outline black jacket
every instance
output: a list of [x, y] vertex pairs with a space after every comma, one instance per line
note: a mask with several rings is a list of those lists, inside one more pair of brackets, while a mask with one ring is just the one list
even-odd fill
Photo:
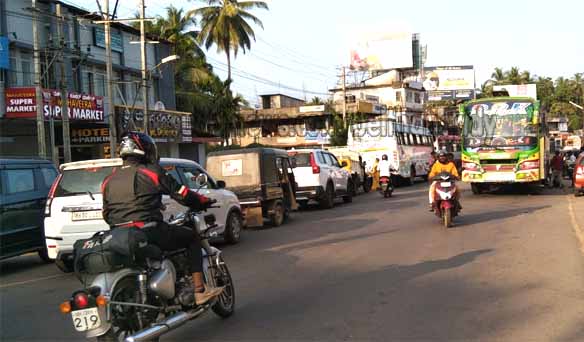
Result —
[[143, 164], [130, 160], [125, 160], [123, 166], [113, 170], [112, 174], [105, 178], [102, 184], [103, 204], [103, 216], [106, 222], [111, 226], [134, 222], [159, 222], [163, 220], [162, 207], [162, 194], [169, 195], [178, 202], [194, 209], [202, 209], [210, 200], [206, 197], [198, 194], [181, 185], [159, 165]]

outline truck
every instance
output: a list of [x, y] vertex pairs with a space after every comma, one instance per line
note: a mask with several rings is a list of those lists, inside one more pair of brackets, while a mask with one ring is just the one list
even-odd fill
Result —
[[227, 189], [235, 193], [239, 199], [245, 227], [263, 227], [264, 219], [268, 219], [272, 226], [279, 226], [289, 217], [290, 213], [298, 208], [295, 196], [296, 183], [294, 177], [293, 170], [295, 163], [285, 150], [269, 148], [248, 148], [244, 149], [226, 150], [209, 153], [207, 157], [207, 171], [214, 178], [224, 180]]
[[459, 114], [463, 124], [462, 141], [462, 180], [471, 184], [472, 192], [477, 195], [489, 190], [493, 185], [508, 184], [535, 184], [544, 182], [548, 173], [547, 148], [549, 141], [546, 133], [543, 114], [539, 111], [539, 102], [531, 97], [515, 97], [503, 96], [469, 101], [459, 106]]

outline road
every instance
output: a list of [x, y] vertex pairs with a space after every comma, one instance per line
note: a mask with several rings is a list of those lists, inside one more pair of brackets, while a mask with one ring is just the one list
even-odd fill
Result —
[[[547, 341], [584, 341], [584, 248], [584, 198], [574, 198], [559, 190], [548, 190], [533, 195], [505, 192], [474, 196], [465, 185], [463, 196], [464, 213], [448, 231], [441, 227], [437, 218], [427, 211], [427, 192], [424, 183], [412, 187], [398, 188], [392, 198], [383, 200], [377, 193], [358, 196], [352, 204], [340, 204], [331, 210], [310, 209], [296, 213], [290, 223], [278, 228], [246, 231], [238, 246], [221, 246], [231, 269], [237, 289], [237, 313], [232, 317], [223, 321], [211, 313], [166, 336], [162, 341], [187, 340], [243, 341], [304, 340], [450, 341], [455, 340]], [[61, 275], [54, 265], [42, 265], [36, 256], [25, 256], [0, 262], [1, 340], [81, 340], [82, 336], [74, 333], [69, 317], [58, 314], [58, 304], [79, 285], [72, 275]]]

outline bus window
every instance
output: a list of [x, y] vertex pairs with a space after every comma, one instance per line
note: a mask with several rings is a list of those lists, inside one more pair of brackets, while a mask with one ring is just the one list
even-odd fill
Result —
[[409, 143], [410, 145], [414, 145], [415, 144], [414, 139], [414, 135], [412, 134], [408, 134], [409, 138]]

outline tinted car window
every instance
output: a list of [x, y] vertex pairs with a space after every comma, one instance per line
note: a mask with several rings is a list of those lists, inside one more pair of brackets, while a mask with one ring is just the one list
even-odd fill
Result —
[[6, 178], [6, 193], [9, 194], [34, 191], [35, 189], [34, 174], [33, 169], [10, 169], [4, 171]]
[[101, 193], [101, 185], [105, 177], [112, 173], [113, 167], [95, 167], [97, 168], [92, 168], [68, 170], [63, 171], [63, 175], [58, 185], [55, 190], [55, 196], [69, 196], [83, 194], [89, 191], [92, 193]]
[[44, 186], [48, 189], [51, 187], [57, 175], [57, 173], [55, 169], [42, 167], [40, 170], [41, 176], [43, 180], [44, 184]]
[[183, 181], [181, 180], [177, 170], [175, 166], [173, 165], [166, 165], [162, 167], [164, 168], [164, 170], [174, 178], [176, 182], [180, 183], [178, 184], [183, 184]]
[[310, 153], [299, 153], [294, 156], [295, 160], [296, 158], [296, 163], [297, 167], [306, 167], [311, 166], [310, 163]]
[[338, 161], [334, 155], [330, 154], [326, 154], [328, 158], [329, 162], [328, 163], [333, 166], [340, 167], [340, 165]]
[[322, 152], [316, 152], [317, 158], [319, 163], [322, 164], [328, 164], [328, 163], [325, 159], [325, 157], [324, 157]]

